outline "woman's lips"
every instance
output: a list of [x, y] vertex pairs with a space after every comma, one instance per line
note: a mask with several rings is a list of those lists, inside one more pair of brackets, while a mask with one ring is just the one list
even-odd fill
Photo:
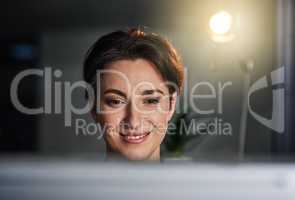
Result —
[[150, 133], [151, 132], [147, 132], [143, 134], [120, 134], [121, 137], [125, 142], [133, 144], [139, 144], [143, 142], [147, 139], [147, 137]]

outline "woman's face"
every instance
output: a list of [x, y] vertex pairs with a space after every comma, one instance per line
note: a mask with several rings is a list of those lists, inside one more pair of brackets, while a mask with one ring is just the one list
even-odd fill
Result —
[[153, 64], [143, 59], [138, 59], [134, 60], [122, 60], [113, 62], [107, 66], [100, 76], [98, 103], [97, 101], [98, 111], [94, 114], [97, 122], [105, 129], [104, 136], [106, 143], [108, 152], [118, 153], [130, 160], [155, 160], [159, 159], [160, 153], [160, 145], [166, 133], [168, 122], [171, 118], [175, 109], [176, 93], [171, 96], [169, 94], [167, 86], [161, 75], [157, 70]]

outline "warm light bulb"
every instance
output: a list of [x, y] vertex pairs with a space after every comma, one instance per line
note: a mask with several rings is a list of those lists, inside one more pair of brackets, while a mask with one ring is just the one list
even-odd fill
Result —
[[232, 24], [232, 17], [228, 12], [224, 11], [220, 11], [211, 17], [210, 22], [209, 24], [212, 31], [216, 34], [222, 35], [228, 33], [230, 31]]

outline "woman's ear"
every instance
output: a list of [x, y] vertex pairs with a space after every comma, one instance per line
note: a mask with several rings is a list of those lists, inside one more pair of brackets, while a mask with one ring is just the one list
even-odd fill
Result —
[[177, 96], [177, 92], [174, 92], [170, 97], [170, 108], [168, 114], [168, 121], [170, 121], [175, 111], [176, 107]]

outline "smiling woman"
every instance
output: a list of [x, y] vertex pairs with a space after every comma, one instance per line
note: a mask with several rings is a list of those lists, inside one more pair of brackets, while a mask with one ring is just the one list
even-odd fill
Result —
[[[183, 66], [179, 56], [173, 46], [165, 39], [153, 33], [146, 33], [138, 29], [131, 29], [127, 32], [117, 31], [106, 35], [97, 40], [87, 53], [84, 63], [84, 77], [85, 81], [91, 84], [96, 90], [95, 106], [92, 110], [92, 115], [95, 121], [105, 128], [104, 138], [107, 146], [107, 159], [115, 157], [125, 158], [129, 160], [160, 160], [160, 146], [165, 136], [169, 120], [172, 118], [175, 108], [177, 95], [182, 91], [183, 83]], [[91, 101], [90, 94], [85, 96]]]

